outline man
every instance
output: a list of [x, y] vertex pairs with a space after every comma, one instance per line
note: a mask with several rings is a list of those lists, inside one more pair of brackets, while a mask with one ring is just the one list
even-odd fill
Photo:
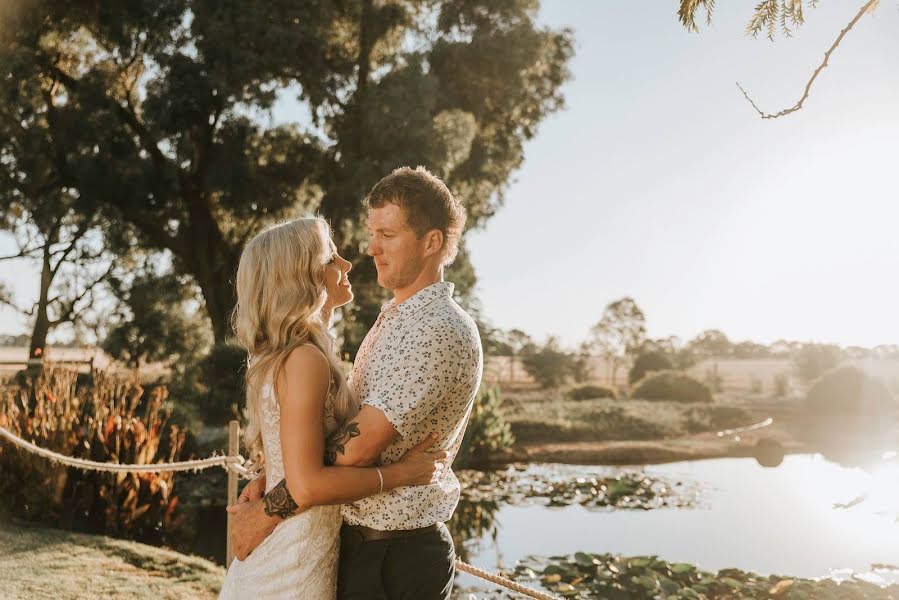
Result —
[[[393, 462], [432, 432], [439, 436], [435, 447], [447, 450], [450, 463], [458, 451], [482, 373], [482, 352], [476, 324], [452, 299], [453, 283], [443, 282], [443, 268], [454, 260], [464, 226], [465, 210], [442, 181], [423, 168], [399, 168], [378, 182], [365, 199], [368, 210], [369, 254], [375, 261], [379, 285], [393, 292], [393, 299], [386, 304], [360, 347], [348, 383], [362, 407], [357, 416], [328, 438], [325, 460], [330, 464], [363, 466]], [[461, 486], [449, 467], [433, 485], [399, 488], [344, 506], [337, 597], [342, 600], [370, 599], [411, 600], [449, 599], [453, 583], [456, 553], [444, 522], [450, 518], [458, 502]], [[240, 506], [228, 508], [234, 516], [232, 533], [238, 558], [245, 557], [283, 520], [298, 510], [283, 481], [260, 500], [254, 501], [264, 483], [257, 479], [242, 492]]]

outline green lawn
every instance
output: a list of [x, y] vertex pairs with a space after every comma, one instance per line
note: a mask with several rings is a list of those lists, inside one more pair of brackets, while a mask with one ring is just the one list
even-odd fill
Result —
[[0, 518], [0, 597], [9, 600], [74, 600], [103, 598], [160, 600], [165, 599], [207, 599], [216, 598], [225, 570], [208, 560], [134, 542], [58, 530], [15, 525]]

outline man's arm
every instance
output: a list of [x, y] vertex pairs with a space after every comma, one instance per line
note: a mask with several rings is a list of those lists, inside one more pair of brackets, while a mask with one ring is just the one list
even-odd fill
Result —
[[368, 405], [363, 405], [359, 413], [350, 421], [330, 434], [326, 441], [326, 464], [345, 466], [369, 466], [378, 463], [380, 455], [390, 444], [399, 439], [400, 435], [381, 410]]
[[[381, 452], [400, 436], [398, 432], [379, 409], [364, 405], [355, 418], [337, 429], [326, 439], [324, 463], [331, 466], [369, 466], [377, 463]], [[278, 521], [288, 518], [302, 511], [287, 489], [286, 479], [282, 479], [275, 487], [262, 498], [263, 507], [272, 530]]]

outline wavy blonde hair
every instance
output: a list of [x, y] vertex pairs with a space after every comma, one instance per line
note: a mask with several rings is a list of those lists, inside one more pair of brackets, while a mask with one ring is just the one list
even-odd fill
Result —
[[251, 239], [242, 252], [236, 278], [237, 303], [232, 316], [232, 327], [238, 339], [249, 353], [245, 379], [248, 423], [243, 437], [252, 464], [251, 471], [260, 472], [264, 466], [260, 412], [263, 387], [270, 381], [274, 386], [291, 351], [307, 343], [314, 345], [327, 357], [335, 403], [335, 417], [341, 425], [357, 411], [340, 368], [336, 340], [330, 335], [322, 318], [322, 309], [328, 299], [323, 279], [324, 266], [329, 262], [331, 254], [329, 226], [323, 219], [309, 217], [272, 225]]

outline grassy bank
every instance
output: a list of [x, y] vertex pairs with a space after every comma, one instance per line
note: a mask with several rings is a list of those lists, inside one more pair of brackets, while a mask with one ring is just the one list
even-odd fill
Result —
[[11, 600], [74, 600], [102, 598], [159, 600], [164, 599], [215, 599], [224, 575], [224, 569], [206, 560], [138, 543], [99, 536], [17, 525], [0, 519], [0, 598]]
[[[562, 390], [531, 390], [504, 391], [503, 413], [516, 437], [516, 443], [503, 460], [580, 463], [585, 464], [641, 464], [729, 456], [753, 456], [755, 441], [762, 437], [774, 438], [789, 452], [801, 450], [802, 446], [792, 435], [789, 420], [781, 410], [773, 414], [769, 404], [756, 406], [753, 402], [730, 401], [707, 403], [688, 403], [604, 398], [584, 400], [569, 400]], [[775, 416], [775, 425], [737, 439], [717, 436], [718, 431], [746, 426], [763, 420], [769, 416]]]

